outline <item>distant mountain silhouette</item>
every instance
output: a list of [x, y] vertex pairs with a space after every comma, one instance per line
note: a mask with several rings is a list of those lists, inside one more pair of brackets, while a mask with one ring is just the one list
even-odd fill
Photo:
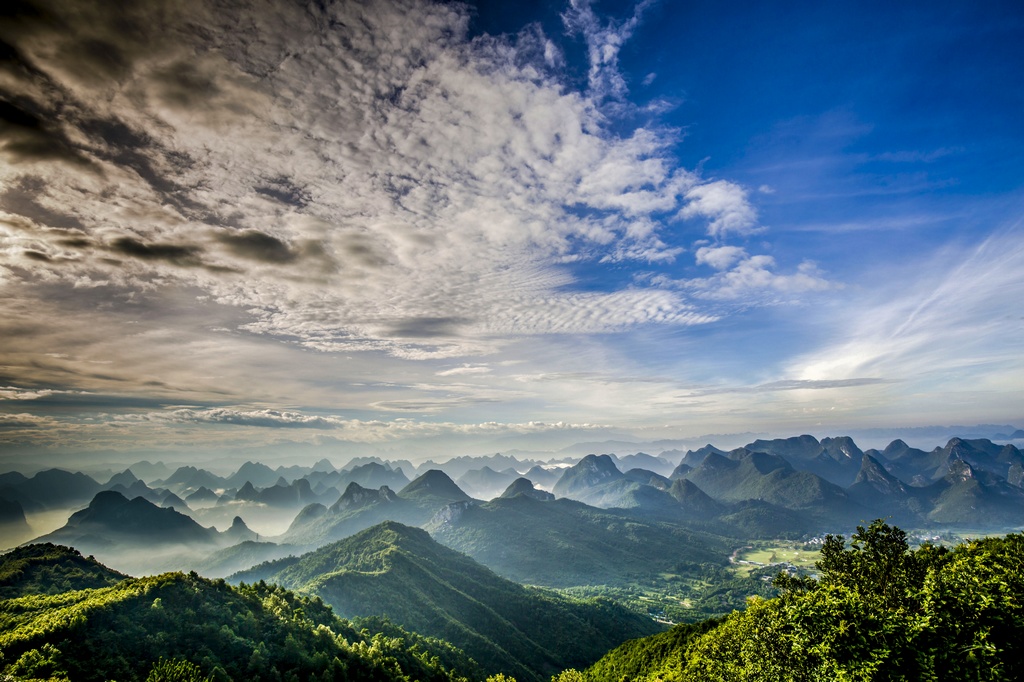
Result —
[[178, 468], [171, 476], [164, 480], [153, 483], [173, 490], [179, 494], [188, 494], [202, 487], [213, 489], [229, 487], [225, 479], [208, 471], [191, 466], [184, 466]]
[[39, 472], [29, 479], [19, 474], [14, 476], [8, 475], [0, 482], [0, 498], [17, 501], [26, 512], [73, 507], [84, 503], [91, 499], [101, 488], [100, 484], [90, 477], [82, 473], [73, 473], [58, 469], [51, 469]]
[[472, 496], [481, 499], [491, 499], [498, 495], [520, 476], [515, 473], [504, 473], [495, 471], [487, 466], [480, 469], [474, 469], [467, 472], [460, 477], [457, 482], [458, 486]]
[[454, 502], [468, 502], [472, 499], [464, 492], [442, 471], [430, 470], [411, 482], [397, 494], [385, 485], [376, 491], [351, 482], [336, 503], [329, 508], [314, 504], [302, 509], [285, 532], [277, 539], [290, 544], [316, 546], [346, 537], [387, 520], [393, 520], [411, 526], [423, 525], [440, 509]]
[[201, 487], [184, 498], [185, 502], [192, 506], [211, 506], [217, 503], [219, 496], [213, 491], [205, 487]]
[[447, 503], [472, 499], [444, 472], [434, 469], [426, 472], [415, 479], [399, 492], [400, 497], [411, 500], [435, 500]]
[[148, 544], [177, 543], [216, 543], [216, 531], [202, 527], [191, 518], [172, 509], [159, 507], [141, 497], [130, 499], [115, 491], [102, 491], [95, 496], [87, 508], [72, 514], [65, 526], [38, 539], [39, 542], [54, 542], [73, 545], [82, 538], [113, 538]]
[[708, 444], [698, 449], [687, 451], [680, 461], [680, 463], [670, 476], [673, 479], [678, 478], [677, 472], [679, 472], [681, 467], [685, 467], [685, 470], [689, 470], [701, 463], [707, 455], [713, 453], [725, 456], [726, 452], [710, 444]]
[[624, 475], [616, 466], [610, 456], [590, 454], [581, 459], [577, 464], [565, 470], [561, 477], [554, 486], [552, 491], [557, 496], [575, 498], [577, 494], [583, 493], [613, 481], [623, 479]]
[[227, 477], [224, 482], [223, 487], [240, 487], [247, 482], [251, 483], [254, 487], [263, 488], [274, 486], [280, 475], [268, 466], [259, 462], [246, 461], [235, 473]]

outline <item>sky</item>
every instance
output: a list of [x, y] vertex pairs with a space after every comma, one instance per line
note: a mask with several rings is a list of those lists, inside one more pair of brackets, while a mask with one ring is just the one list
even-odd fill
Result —
[[442, 3], [414, 0], [332, 2], [155, 0], [119, 6], [98, 0], [15, 0], [0, 10], [0, 450], [0, 459], [52, 461], [167, 453], [200, 458], [296, 458], [371, 451], [413, 459], [499, 447], [540, 448], [580, 441], [682, 439], [710, 434], [838, 435], [854, 429], [985, 423], [1024, 426], [1024, 8], [1017, 2], [839, 2], [726, 3], [698, 0]]

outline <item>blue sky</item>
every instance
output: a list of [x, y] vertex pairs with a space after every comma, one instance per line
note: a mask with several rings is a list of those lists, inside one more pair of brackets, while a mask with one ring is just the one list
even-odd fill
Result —
[[0, 310], [0, 446], [13, 457], [199, 451], [206, 453], [411, 452], [461, 454], [518, 442], [697, 437], [709, 433], [840, 434], [850, 430], [983, 422], [1021, 425], [1024, 377], [1022, 342], [1024, 159], [1024, 12], [1017, 3], [814, 3], [620, 2], [441, 4], [412, 0], [337, 3], [315, 8], [284, 2], [151, 2], [118, 17], [104, 3], [34, 0], [0, 23], [0, 37], [12, 47], [0, 77]]

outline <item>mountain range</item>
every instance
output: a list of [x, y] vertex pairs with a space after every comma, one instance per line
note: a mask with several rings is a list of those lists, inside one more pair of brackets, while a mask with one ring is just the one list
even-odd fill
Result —
[[[0, 511], [16, 527], [31, 510], [77, 507], [64, 527], [38, 537], [39, 541], [65, 543], [101, 557], [122, 570], [144, 571], [197, 567], [219, 576], [264, 561], [312, 550], [389, 520], [429, 530], [438, 540], [469, 555], [505, 577], [545, 585], [569, 586], [627, 582], [639, 575], [682, 565], [721, 565], [738, 542], [755, 538], [811, 536], [847, 527], [871, 518], [887, 518], [911, 528], [1004, 530], [1024, 526], [1024, 457], [1016, 447], [979, 439], [954, 439], [927, 452], [894, 440], [885, 450], [861, 450], [848, 436], [819, 440], [806, 435], [783, 439], [757, 440], [728, 452], [709, 445], [671, 456], [590, 454], [573, 463], [542, 466], [513, 457], [457, 458], [451, 470], [474, 491], [489, 490], [490, 502], [470, 495], [443, 469], [428, 469], [409, 481], [402, 470], [378, 461], [365, 461], [340, 472], [324, 460], [311, 467], [270, 467], [250, 461], [226, 478], [195, 467], [180, 467], [165, 478], [146, 483], [129, 469], [113, 475], [104, 485], [81, 473], [47, 470], [30, 478], [14, 472], [0, 475]], [[270, 520], [278, 524], [276, 533], [252, 532]], [[403, 483], [397, 492], [383, 481]], [[348, 479], [343, 493], [333, 486]]]

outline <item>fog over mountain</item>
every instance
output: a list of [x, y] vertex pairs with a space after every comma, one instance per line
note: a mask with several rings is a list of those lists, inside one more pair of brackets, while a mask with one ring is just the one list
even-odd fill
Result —
[[[705, 552], [714, 545], [723, 560], [728, 544], [744, 538], [801, 538], [835, 531], [870, 518], [889, 518], [909, 528], [939, 530], [983, 528], [995, 531], [1024, 527], [1024, 455], [1012, 442], [956, 437], [925, 451], [896, 438], [883, 448], [862, 449], [851, 436], [816, 438], [808, 435], [753, 440], [731, 451], [708, 443], [694, 449], [591, 454], [545, 461], [499, 454], [414, 463], [359, 458], [340, 470], [327, 460], [277, 467], [250, 460], [223, 475], [189, 464], [173, 470], [162, 462], [140, 462], [137, 468], [151, 477], [148, 483], [130, 467], [98, 481], [84, 473], [52, 469], [27, 476], [17, 471], [0, 475], [0, 501], [9, 519], [0, 529], [8, 546], [31, 540], [69, 544], [126, 572], [198, 567], [216, 576], [299, 551], [310, 551], [387, 521], [428, 529], [436, 538], [479, 559], [498, 572], [526, 582], [565, 584], [559, 573], [597, 582], [610, 558], [594, 556], [584, 573], [564, 548], [580, 553], [584, 538], [602, 538], [606, 528], [628, 523], [633, 536], [649, 523], [648, 540], [658, 547], [657, 536], [691, 538], [682, 545], [684, 552]], [[598, 541], [606, 552], [621, 541], [613, 535]], [[509, 545], [525, 547], [511, 564], [506, 555]], [[635, 557], [645, 557], [650, 549], [623, 550]], [[652, 471], [633, 464], [648, 464], [669, 474]]]

